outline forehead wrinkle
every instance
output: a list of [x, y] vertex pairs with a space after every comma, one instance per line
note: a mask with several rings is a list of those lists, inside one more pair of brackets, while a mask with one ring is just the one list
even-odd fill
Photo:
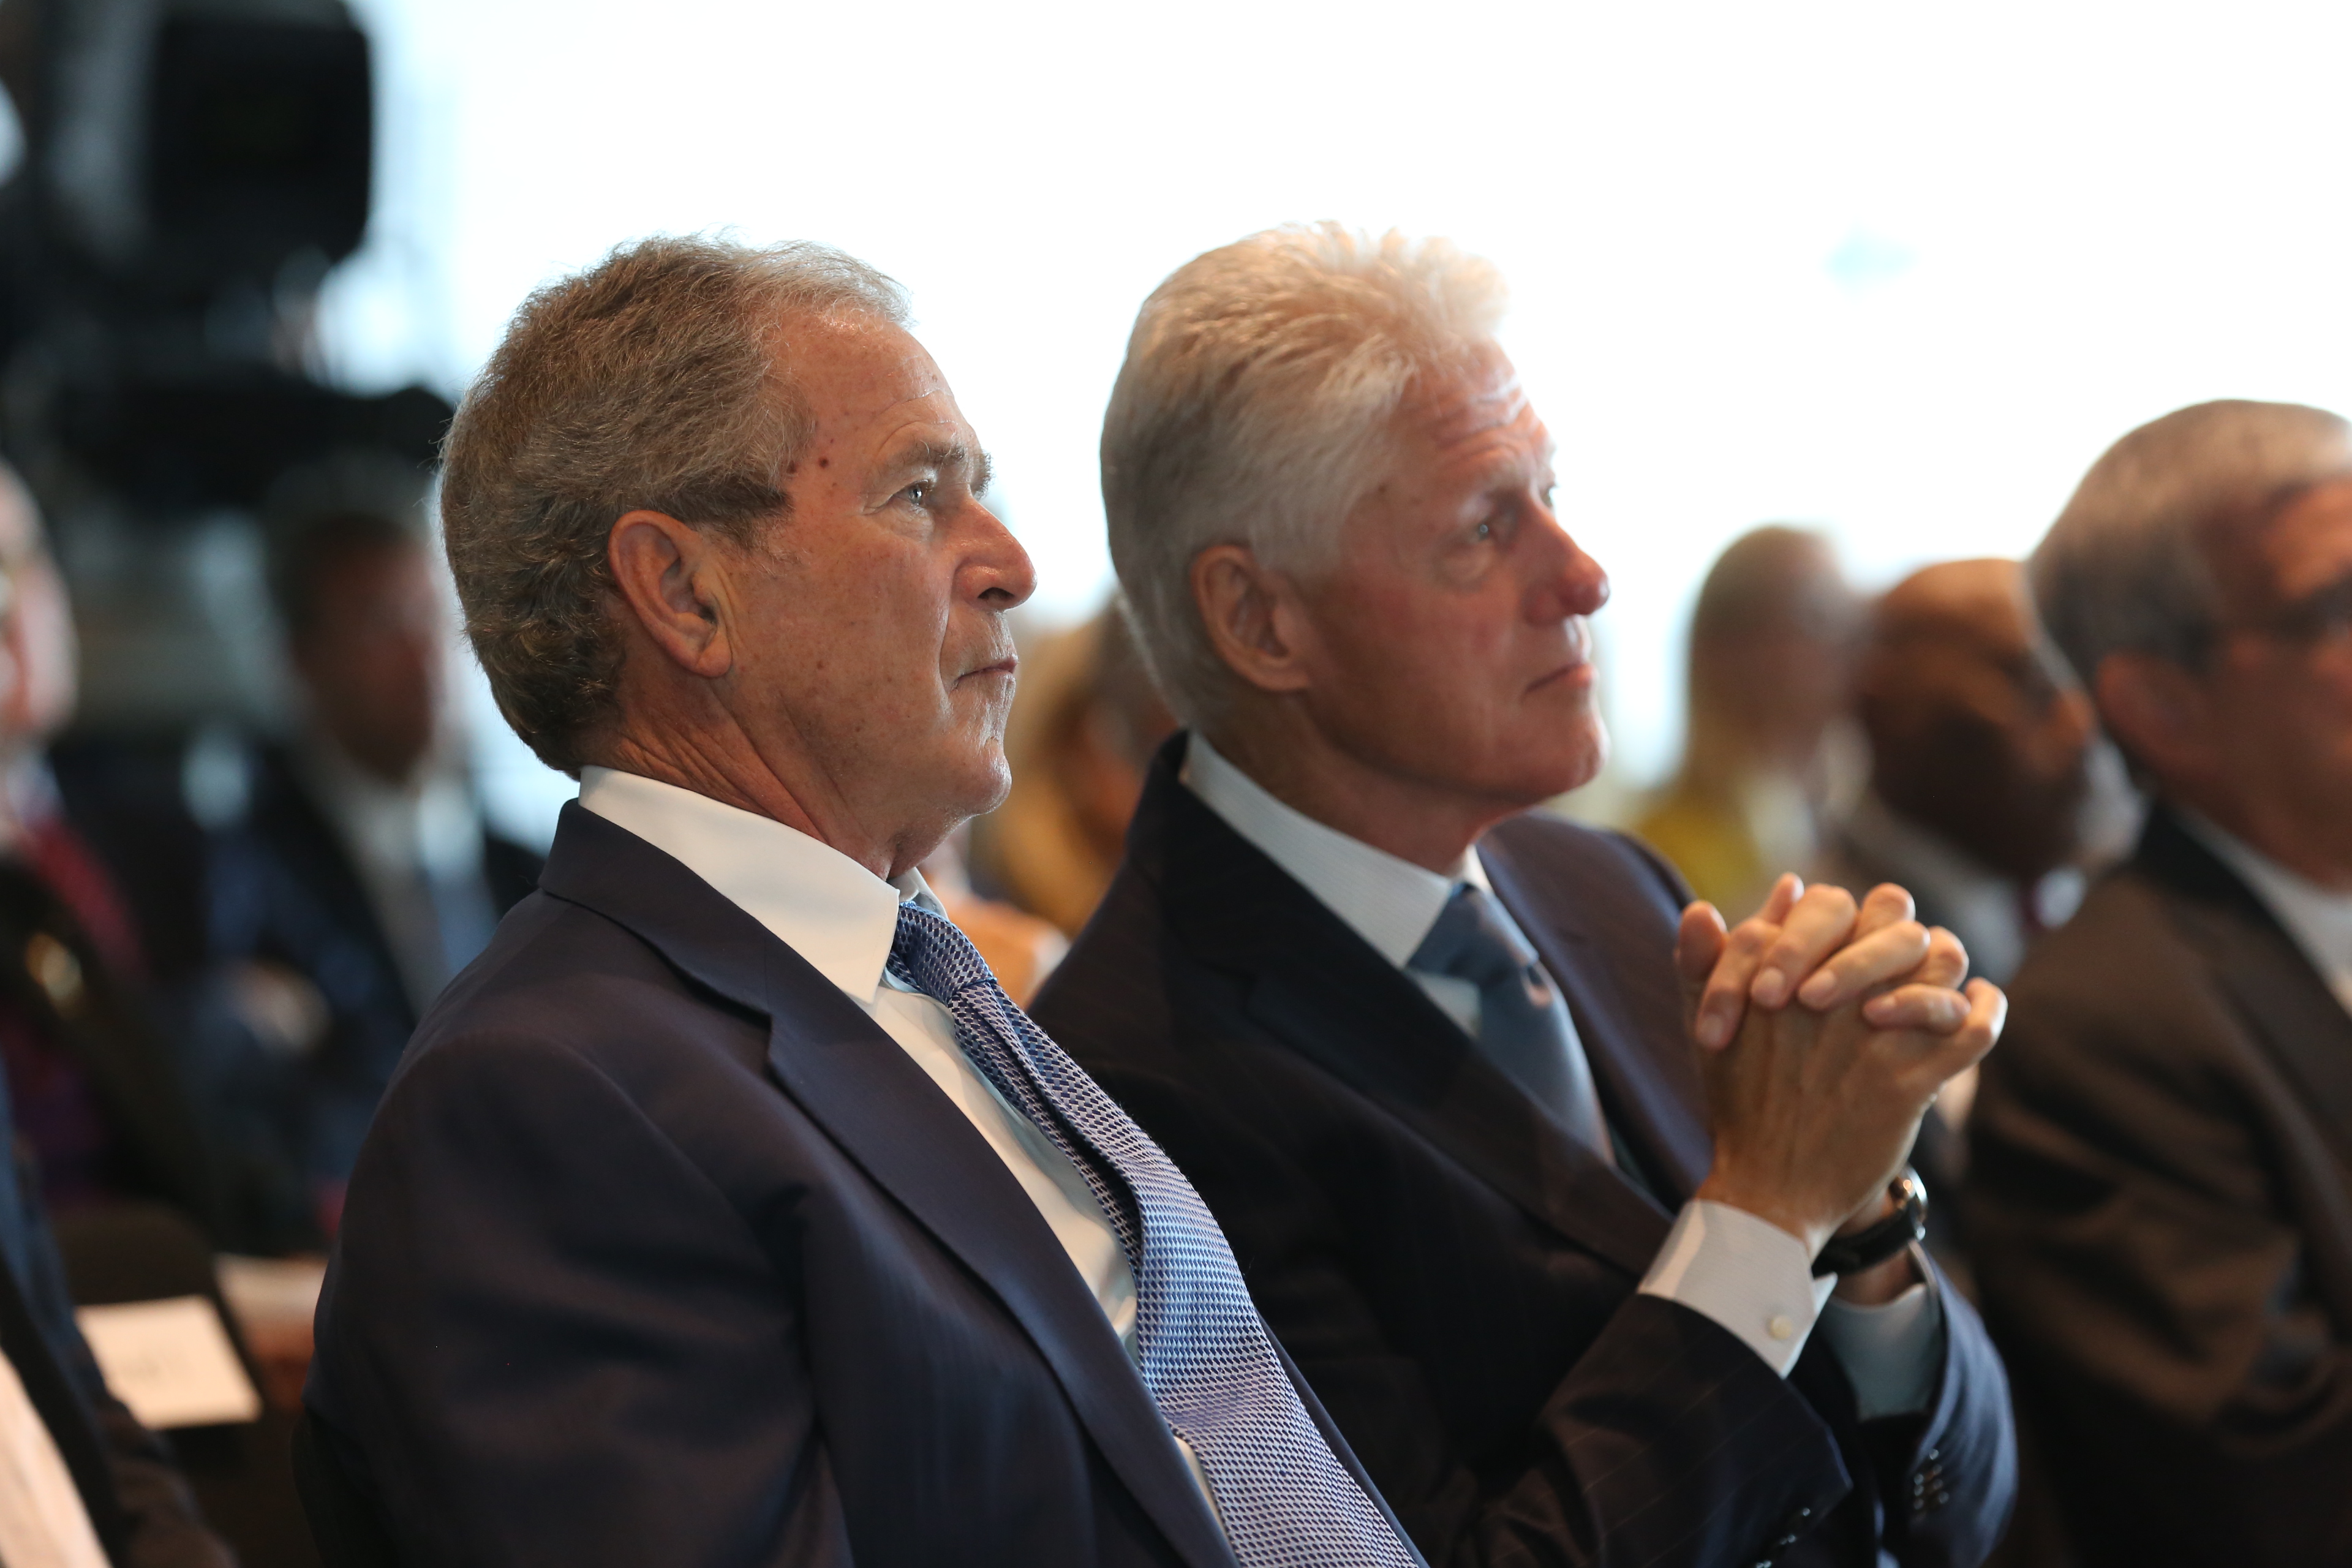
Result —
[[1541, 460], [1549, 461], [1552, 440], [1538, 420], [1534, 420], [1531, 404], [1516, 372], [1498, 383], [1491, 380], [1466, 394], [1458, 381], [1443, 399], [1433, 399], [1422, 405], [1420, 413], [1435, 449], [1442, 451], [1466, 445], [1499, 431], [1508, 431], [1524, 420], [1532, 420], [1542, 439]]

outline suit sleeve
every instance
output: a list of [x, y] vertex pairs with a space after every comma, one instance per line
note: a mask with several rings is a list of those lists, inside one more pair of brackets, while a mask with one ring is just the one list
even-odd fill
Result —
[[2006, 1369], [1978, 1313], [1932, 1261], [1921, 1257], [1921, 1265], [1940, 1298], [1944, 1329], [1934, 1394], [1926, 1411], [1862, 1422], [1851, 1447], [1871, 1469], [1883, 1510], [1881, 1545], [1906, 1568], [1972, 1568], [1991, 1554], [2008, 1524], [2016, 1500], [2018, 1479], [2016, 1441]]
[[1989, 1310], [2001, 1332], [2069, 1491], [2168, 1563], [2251, 1564], [2352, 1562], [2352, 1346], [2311, 1291], [2297, 1210], [2311, 1195], [2293, 1194], [2245, 1086], [2217, 1067], [2212, 1043], [2236, 1030], [2225, 1009], [2148, 973], [2162, 994], [2122, 1005], [2126, 994], [2022, 995], [2006, 1040], [1990, 1063], [1971, 1121], [1970, 1234]]
[[1235, 1119], [1164, 1080], [1126, 1079], [1114, 1090], [1147, 1127], [1187, 1127], [1180, 1163], [1225, 1225], [1260, 1308], [1412, 1536], [1436, 1568], [1511, 1563], [1576, 1564], [1630, 1562], [1666, 1568], [1768, 1559], [1783, 1538], [1810, 1530], [1849, 1489], [1849, 1476], [1829, 1428], [1806, 1400], [1725, 1329], [1680, 1304], [1631, 1293], [1545, 1404], [1529, 1444], [1478, 1471], [1448, 1457], [1443, 1401], [1415, 1361], [1397, 1349], [1376, 1308], [1349, 1279], [1340, 1225], [1289, 1154]]
[[[593, 1063], [544, 1041], [476, 1037], [442, 1040], [415, 1062], [386, 1101], [356, 1176], [320, 1317], [320, 1351], [306, 1399], [389, 1519], [406, 1563], [486, 1567], [560, 1563], [593, 1568], [740, 1568], [846, 1563], [849, 1554], [803, 1348], [802, 1291], [726, 1197]], [[787, 1211], [762, 1219], [787, 1237], [805, 1217]]]

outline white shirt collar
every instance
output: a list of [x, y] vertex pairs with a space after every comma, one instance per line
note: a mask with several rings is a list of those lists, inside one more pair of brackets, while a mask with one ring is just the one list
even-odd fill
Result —
[[2286, 869], [2202, 816], [2175, 805], [2173, 809], [2185, 827], [2243, 879], [2316, 968], [2347, 1011], [2352, 1011], [2352, 895], [2328, 890]]
[[580, 805], [673, 857], [755, 920], [844, 992], [868, 1005], [877, 996], [897, 929], [898, 905], [911, 899], [937, 908], [919, 870], [887, 882], [829, 846], [782, 823], [659, 781], [604, 767], [583, 767]]
[[1487, 889], [1487, 879], [1475, 851], [1466, 853], [1453, 877], [1444, 876], [1391, 855], [1317, 821], [1280, 801], [1216, 752], [1203, 737], [1194, 733], [1179, 779], [1234, 829], [1311, 892], [1393, 965], [1402, 968], [1424, 940], [1457, 886], [1465, 882]]

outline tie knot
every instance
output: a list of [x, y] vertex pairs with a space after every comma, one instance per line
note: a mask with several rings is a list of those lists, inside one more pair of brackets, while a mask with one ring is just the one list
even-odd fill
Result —
[[1424, 940], [1409, 961], [1409, 967], [1465, 980], [1484, 989], [1524, 975], [1537, 957], [1490, 894], [1468, 883], [1458, 886]]
[[950, 1003], [958, 994], [976, 985], [993, 987], [993, 976], [969, 938], [949, 920], [911, 901], [901, 901], [887, 967], [908, 984], [942, 1003]]

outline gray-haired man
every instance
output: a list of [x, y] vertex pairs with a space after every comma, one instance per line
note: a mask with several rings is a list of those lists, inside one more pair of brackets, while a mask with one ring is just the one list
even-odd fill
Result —
[[1031, 563], [982, 500], [987, 462], [892, 283], [838, 252], [652, 240], [540, 293], [522, 310], [452, 428], [443, 508], [467, 626], [505, 712], [546, 761], [581, 774], [540, 885], [424, 1019], [358, 1161], [321, 1310], [310, 1405], [321, 1447], [410, 1563], [735, 1568], [776, 1564], [1405, 1568], [1418, 1560], [1252, 1309], [1230, 1253], [1181, 1173], [1011, 1005], [913, 869], [953, 825], [1003, 797], [1003, 728], [1016, 664], [1003, 616], [1031, 593]]
[[2038, 947], [2016, 979], [2011, 1042], [1988, 1067], [1974, 1117], [1970, 1233], [1987, 1304], [2086, 1563], [2338, 1564], [2352, 1556], [2352, 431], [2336, 415], [2296, 405], [2221, 401], [2180, 410], [2128, 434], [2094, 466], [2031, 562], [2042, 618], [2094, 693], [2102, 720], [2155, 798], [2136, 855], [2095, 888], [2074, 920]]
[[1450, 1564], [1968, 1564], [1990, 1549], [2008, 1511], [2011, 1473], [2006, 1388], [1981, 1327], [1919, 1256], [1888, 1189], [1931, 1095], [1992, 1045], [2002, 999], [1982, 981], [1960, 996], [1958, 944], [1914, 924], [1902, 890], [1777, 889], [1764, 918], [1733, 933], [1727, 962], [1755, 975], [1691, 1000], [1693, 991], [1726, 938], [1657, 857], [1630, 840], [1528, 814], [1592, 774], [1602, 754], [1589, 626], [1609, 583], [1553, 510], [1552, 442], [1493, 334], [1502, 301], [1493, 270], [1445, 246], [1318, 227], [1261, 234], [1188, 262], [1145, 302], [1105, 425], [1104, 481], [1113, 553], [1151, 661], [1192, 732], [1171, 742], [1151, 775], [1112, 889], [1037, 1001], [1037, 1016], [1188, 1170], [1233, 1239], [1261, 1308], [1431, 1560]]

